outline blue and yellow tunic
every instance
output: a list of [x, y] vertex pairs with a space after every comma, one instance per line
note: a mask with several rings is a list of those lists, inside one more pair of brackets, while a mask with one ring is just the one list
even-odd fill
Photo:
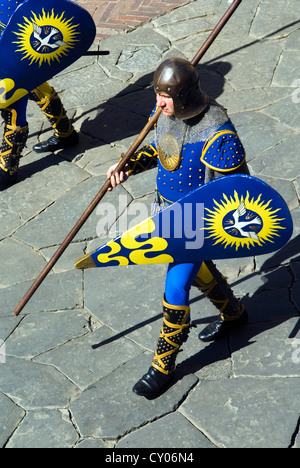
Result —
[[136, 174], [142, 171], [158, 166], [157, 183], [157, 189], [160, 201], [163, 205], [168, 205], [182, 198], [211, 180], [228, 174], [239, 173], [249, 173], [246, 163], [246, 156], [245, 151], [234, 126], [230, 120], [225, 110], [212, 100], [209, 108], [204, 114], [188, 121], [179, 121], [169, 117], [161, 116], [158, 121], [156, 129], [156, 140], [134, 155], [129, 164], [130, 174]]

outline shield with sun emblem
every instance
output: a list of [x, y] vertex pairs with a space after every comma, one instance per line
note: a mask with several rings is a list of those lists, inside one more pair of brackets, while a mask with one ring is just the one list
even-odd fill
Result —
[[31, 91], [69, 66], [84, 54], [91, 46], [95, 38], [96, 30], [93, 19], [86, 10], [69, 0], [28, 0], [21, 4], [15, 11], [6, 26], [0, 41], [0, 109], [6, 108]]
[[208, 183], [172, 205], [164, 209], [135, 227], [91, 253], [84, 256], [74, 264], [80, 269], [96, 267], [161, 263], [193, 263], [202, 261], [263, 255], [279, 250], [287, 243], [293, 233], [293, 225], [289, 209], [280, 195], [270, 186], [258, 179], [247, 175], [229, 175]]

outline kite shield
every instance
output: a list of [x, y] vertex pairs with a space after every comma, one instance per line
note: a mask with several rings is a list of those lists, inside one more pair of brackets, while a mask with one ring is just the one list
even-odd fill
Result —
[[82, 56], [90, 47], [94, 40], [96, 32], [94, 21], [88, 12], [78, 5], [68, 0], [27, 0], [16, 9], [6, 27], [0, 41], [0, 110], [8, 107], [34, 89], [62, 71]]
[[258, 179], [247, 175], [232, 175], [217, 179], [201, 187], [182, 199], [151, 217], [95, 251], [79, 259], [75, 264], [78, 269], [109, 266], [163, 263], [193, 263], [203, 261], [264, 255], [281, 249], [289, 240], [293, 231], [293, 225], [289, 209], [280, 195], [270, 186]]

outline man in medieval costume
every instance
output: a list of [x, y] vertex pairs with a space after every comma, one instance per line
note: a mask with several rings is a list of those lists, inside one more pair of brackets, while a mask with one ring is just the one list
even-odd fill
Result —
[[[26, 115], [28, 99], [35, 101], [41, 109], [49, 121], [54, 130], [54, 135], [50, 137], [47, 141], [36, 144], [33, 148], [37, 153], [47, 152], [51, 152], [73, 146], [78, 143], [78, 135], [67, 116], [62, 103], [57, 93], [48, 83], [44, 83], [29, 94], [3, 110], [2, 109], [1, 115], [4, 121], [4, 134], [0, 152], [0, 189], [10, 186], [16, 182], [20, 159], [28, 137], [28, 126]], [[0, 8], [0, 34], [2, 35], [8, 23], [17, 7], [26, 0], [2, 0]]]
[[[163, 110], [157, 124], [155, 141], [134, 155], [123, 172], [112, 175], [117, 166], [112, 166], [108, 172], [112, 188], [126, 180], [128, 176], [158, 166], [157, 185], [157, 194], [155, 203], [156, 211], [168, 206], [210, 181], [228, 174], [249, 174], [245, 158], [245, 151], [234, 126], [227, 115], [226, 110], [202, 91], [198, 73], [190, 63], [182, 59], [177, 58], [164, 61], [156, 71], [154, 77], [154, 87], [157, 98], [157, 106]], [[213, 302], [220, 312], [219, 318], [204, 329], [199, 336], [202, 341], [209, 342], [225, 336], [229, 331], [246, 323], [248, 319], [247, 313], [241, 303], [235, 297], [225, 279], [220, 274], [217, 282], [205, 263], [171, 263], [167, 272], [163, 305], [164, 320], [154, 357], [150, 369], [136, 384], [133, 389], [136, 394], [151, 398], [157, 396], [169, 385], [174, 373], [176, 357], [181, 346], [187, 339], [191, 324], [189, 298], [191, 286], [195, 285]]]

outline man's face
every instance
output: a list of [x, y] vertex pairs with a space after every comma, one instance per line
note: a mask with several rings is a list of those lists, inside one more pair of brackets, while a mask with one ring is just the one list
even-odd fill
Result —
[[173, 100], [167, 93], [161, 92], [156, 95], [157, 97], [157, 106], [161, 108], [163, 112], [163, 114], [169, 117], [173, 116], [175, 115], [174, 104]]

